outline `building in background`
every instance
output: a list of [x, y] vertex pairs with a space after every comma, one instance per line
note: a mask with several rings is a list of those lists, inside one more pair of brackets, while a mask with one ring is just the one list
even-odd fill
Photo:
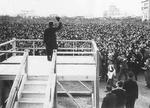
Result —
[[144, 21], [145, 20], [149, 20], [150, 18], [150, 0], [142, 0], [141, 2], [142, 4], [142, 8], [141, 6], [142, 12], [142, 20]]
[[114, 5], [110, 5], [108, 9], [109, 10], [104, 11], [103, 17], [104, 16], [105, 17], [109, 17], [114, 18], [121, 17], [121, 14], [119, 9]]

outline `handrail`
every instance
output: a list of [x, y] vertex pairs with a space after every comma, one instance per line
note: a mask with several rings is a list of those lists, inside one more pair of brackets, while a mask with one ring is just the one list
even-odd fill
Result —
[[[1, 47], [3, 48], [1, 50], [13, 51], [12, 50], [15, 51], [16, 50], [16, 38], [13, 38], [12, 40], [0, 44], [0, 49]], [[5, 55], [5, 53], [0, 54], [0, 56]], [[13, 53], [13, 56], [17, 55], [15, 53]], [[7, 54], [6, 54], [6, 58], [5, 59], [7, 59]], [[5, 46], [5, 49], [3, 49], [4, 46]], [[7, 45], [10, 45], [9, 47]], [[10, 47], [10, 46], [12, 46]]]
[[14, 42], [17, 40], [14, 38], [11, 40], [0, 44], [0, 47]]
[[55, 98], [56, 92], [55, 94], [56, 90], [56, 74], [53, 74], [51, 77], [52, 81], [51, 84], [52, 82], [51, 87], [50, 94], [49, 103], [49, 104], [47, 108], [54, 108], [54, 107], [56, 103], [53, 102], [55, 102]]
[[[63, 44], [65, 42], [64, 46], [65, 45], [68, 45], [65, 43], [69, 43], [67, 44], [72, 46], [68, 48], [62, 47], [58, 47], [58, 53], [56, 54], [62, 54], [69, 55], [67, 54], [71, 55], [69, 54], [74, 55], [93, 55], [95, 60], [96, 60], [96, 53], [98, 49], [96, 44], [94, 40], [57, 40], [58, 44], [60, 41], [60, 44]], [[39, 46], [35, 47], [35, 42], [43, 42], [43, 40], [41, 39], [15, 39], [14, 37], [14, 39], [8, 42], [5, 42], [5, 45], [11, 42], [13, 43], [14, 41], [14, 45], [13, 45], [14, 47], [10, 50], [15, 50], [16, 42], [33, 42], [30, 47], [20, 48], [19, 47], [16, 49], [28, 49], [33, 50], [33, 53], [31, 54], [35, 55], [35, 51], [38, 50], [42, 50], [46, 48], [44, 46], [40, 47]], [[78, 43], [79, 41], [79, 45]], [[84, 47], [81, 47], [82, 46]]]
[[[66, 41], [67, 42], [71, 42], [73, 41], [78, 42], [76, 41], [81, 42], [91, 42], [91, 40], [57, 40], [57, 42], [61, 41], [62, 42]], [[35, 42], [42, 41], [44, 40], [40, 39], [16, 39], [16, 41], [31, 41], [29, 42], [33, 41], [37, 41]]]
[[[20, 41], [25, 42], [43, 42], [43, 40], [41, 39], [17, 39], [13, 38], [13, 39], [7, 42], [0, 44], [0, 47], [6, 45], [10, 43], [17, 42], [22, 42]], [[95, 40], [57, 40], [57, 42], [73, 42], [71, 43], [76, 42], [80, 42], [91, 43], [94, 48], [97, 49], [96, 44], [94, 41]], [[35, 47], [34, 49], [44, 49], [44, 47]], [[87, 49], [85, 48], [76, 48], [79, 49]], [[33, 49], [34, 48], [32, 47], [29, 49]], [[14, 43], [14, 45], [15, 45], [15, 44]], [[14, 48], [13, 47], [13, 49], [14, 49]], [[60, 49], [61, 49], [61, 48], [60, 47]]]
[[48, 106], [53, 106], [54, 104], [55, 91], [56, 85], [56, 65], [57, 51], [55, 50], [53, 51], [51, 68], [50, 70], [51, 70], [49, 74], [48, 84], [47, 91], [47, 96], [46, 94], [47, 98], [46, 97], [47, 101], [45, 103], [45, 108], [52, 108], [54, 107], [50, 107]]
[[5, 51], [0, 50], [0, 53], [24, 53], [24, 51], [15, 51], [9, 50], [7, 51], [3, 50]]
[[[6, 105], [6, 108], [13, 108], [13, 107], [15, 103], [16, 98], [17, 100], [17, 95], [21, 82], [23, 77], [23, 73], [26, 73], [27, 69], [25, 68], [27, 68], [28, 56], [28, 51], [25, 51], [23, 57], [23, 59], [22, 59], [19, 71], [16, 76], [11, 89], [10, 92], [8, 99], [8, 101]], [[15, 53], [15, 52], [16, 51], [12, 52]]]
[[98, 50], [97, 46], [94, 40], [92, 40], [93, 49], [96, 51]]

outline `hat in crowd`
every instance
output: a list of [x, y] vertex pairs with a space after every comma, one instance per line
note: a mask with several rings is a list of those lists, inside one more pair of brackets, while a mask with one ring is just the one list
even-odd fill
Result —
[[106, 86], [106, 92], [108, 92], [112, 90], [112, 87], [110, 86]]
[[119, 87], [123, 87], [123, 81], [119, 81], [115, 84]]
[[53, 24], [53, 22], [51, 20], [49, 23], [49, 26], [52, 26]]
[[129, 72], [128, 76], [130, 77], [128, 78], [132, 78], [134, 76], [133, 72]]

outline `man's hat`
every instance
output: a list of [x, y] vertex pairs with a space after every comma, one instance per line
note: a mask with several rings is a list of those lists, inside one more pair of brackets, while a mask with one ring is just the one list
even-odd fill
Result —
[[53, 23], [51, 20], [49, 23], [50, 26], [54, 24]]
[[106, 88], [106, 92], [108, 92], [112, 90], [112, 87], [111, 86], [107, 86]]
[[123, 81], [119, 81], [115, 84], [119, 87], [123, 87], [123, 83], [124, 85]]

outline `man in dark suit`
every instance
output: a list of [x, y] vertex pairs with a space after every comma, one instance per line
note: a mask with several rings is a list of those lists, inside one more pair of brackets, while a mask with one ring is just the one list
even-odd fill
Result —
[[56, 31], [60, 30], [62, 27], [62, 23], [60, 21], [60, 17], [56, 17], [56, 21], [57, 20], [59, 24], [58, 27], [53, 27], [53, 22], [49, 22], [49, 26], [44, 32], [44, 43], [46, 47], [47, 58], [50, 62], [51, 61], [54, 48], [55, 49], [57, 49], [56, 33]]
[[106, 88], [108, 93], [106, 95], [103, 99], [102, 103], [101, 108], [116, 108], [116, 95], [111, 92], [112, 91], [112, 87], [111, 86], [107, 86]]
[[134, 106], [135, 102], [138, 97], [138, 87], [137, 82], [133, 80], [134, 75], [131, 71], [128, 76], [129, 76], [129, 79], [128, 80], [124, 82], [124, 86], [123, 87], [126, 91], [126, 93], [127, 97], [126, 95], [127, 100], [126, 104], [126, 108], [134, 108]]
[[143, 69], [145, 70], [144, 74], [146, 83], [146, 87], [150, 88], [150, 58], [146, 59], [145, 65]]
[[117, 88], [113, 90], [112, 89], [112, 93], [113, 93], [117, 96], [116, 107], [117, 108], [124, 108], [125, 107], [126, 99], [126, 91], [121, 87], [123, 87], [123, 83], [124, 82], [121, 81], [117, 82], [116, 87], [117, 85]]

